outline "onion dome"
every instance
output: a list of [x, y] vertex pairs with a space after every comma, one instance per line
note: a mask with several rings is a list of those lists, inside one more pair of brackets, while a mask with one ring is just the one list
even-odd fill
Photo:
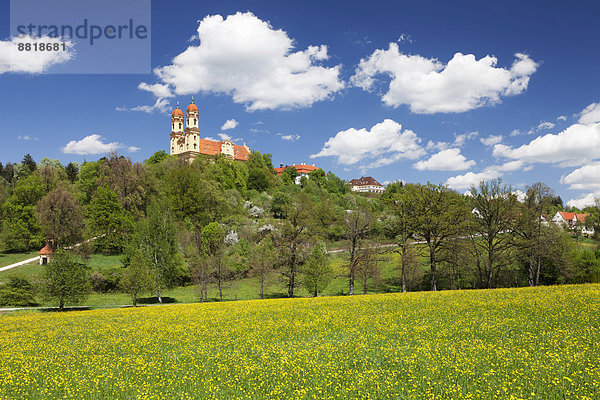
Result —
[[172, 115], [173, 116], [179, 115], [183, 116], [183, 112], [182, 111], [179, 107], [179, 102], [177, 102], [177, 106], [176, 109], [173, 110]]
[[198, 111], [198, 107], [194, 104], [194, 100], [192, 95], [192, 100], [190, 105], [187, 107], [187, 111]]

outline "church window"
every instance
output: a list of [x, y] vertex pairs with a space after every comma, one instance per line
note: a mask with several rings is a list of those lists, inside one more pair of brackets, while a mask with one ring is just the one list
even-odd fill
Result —
[[182, 127], [182, 125], [180, 122], [179, 124], [179, 129], [183, 128]]
[[194, 125], [198, 124], [197, 123], [197, 119], [194, 119]]

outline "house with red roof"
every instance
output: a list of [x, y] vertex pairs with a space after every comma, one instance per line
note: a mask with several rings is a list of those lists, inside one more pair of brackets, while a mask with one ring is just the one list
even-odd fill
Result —
[[286, 165], [280, 164], [280, 168], [274, 168], [274, 170], [277, 175], [281, 175], [286, 169], [291, 168], [295, 168], [298, 174], [295, 180], [295, 184], [300, 184], [300, 181], [303, 176], [305, 176], [308, 178], [309, 173], [316, 170], [321, 169], [313, 164], [311, 165], [303, 163], [300, 164]]
[[44, 265], [48, 264], [52, 256], [53, 251], [49, 243], [48, 243], [38, 252], [39, 256], [39, 265]]
[[586, 218], [591, 214], [587, 213], [573, 213], [561, 211], [558, 211], [552, 219], [555, 224], [567, 227], [569, 229], [574, 229], [578, 224], [582, 224], [582, 234], [587, 235], [593, 235], [595, 231], [591, 228], [589, 229], [585, 227]]

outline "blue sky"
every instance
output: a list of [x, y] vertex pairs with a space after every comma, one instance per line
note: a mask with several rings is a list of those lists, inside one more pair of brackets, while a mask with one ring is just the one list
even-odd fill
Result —
[[[170, 113], [178, 100], [184, 109], [193, 97], [200, 110], [200, 136], [218, 138], [224, 134], [259, 151], [273, 153], [273, 164], [311, 162], [346, 179], [369, 175], [383, 182], [399, 179], [410, 182], [442, 182], [462, 192], [478, 179], [500, 177], [517, 189], [542, 180], [566, 201], [581, 207], [600, 195], [600, 26], [600, 5], [595, 2], [447, 2], [255, 2], [152, 2], [151, 65], [158, 74], [52, 74], [51, 60], [39, 69], [11, 65], [0, 51], [0, 115], [4, 145], [0, 149], [0, 161], [18, 161], [29, 151], [37, 161], [45, 156], [66, 162], [98, 159], [111, 145], [136, 162], [169, 145]], [[3, 2], [0, 9], [0, 40], [10, 42], [8, 2]], [[234, 129], [220, 129], [230, 118], [238, 122]], [[141, 82], [151, 86], [152, 91], [138, 89]], [[54, 68], [69, 61], [56, 61]]]

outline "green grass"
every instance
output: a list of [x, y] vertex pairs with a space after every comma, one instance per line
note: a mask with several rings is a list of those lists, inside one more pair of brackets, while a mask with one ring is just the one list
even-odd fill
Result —
[[231, 302], [68, 312], [21, 312], [0, 316], [0, 364], [2, 368], [0, 398], [141, 399], [417, 399], [596, 399], [600, 390], [600, 285], [585, 285], [511, 289], [456, 291]]
[[2, 267], [28, 259], [38, 256], [38, 252], [36, 251], [25, 253], [14, 253], [0, 252], [0, 267]]

